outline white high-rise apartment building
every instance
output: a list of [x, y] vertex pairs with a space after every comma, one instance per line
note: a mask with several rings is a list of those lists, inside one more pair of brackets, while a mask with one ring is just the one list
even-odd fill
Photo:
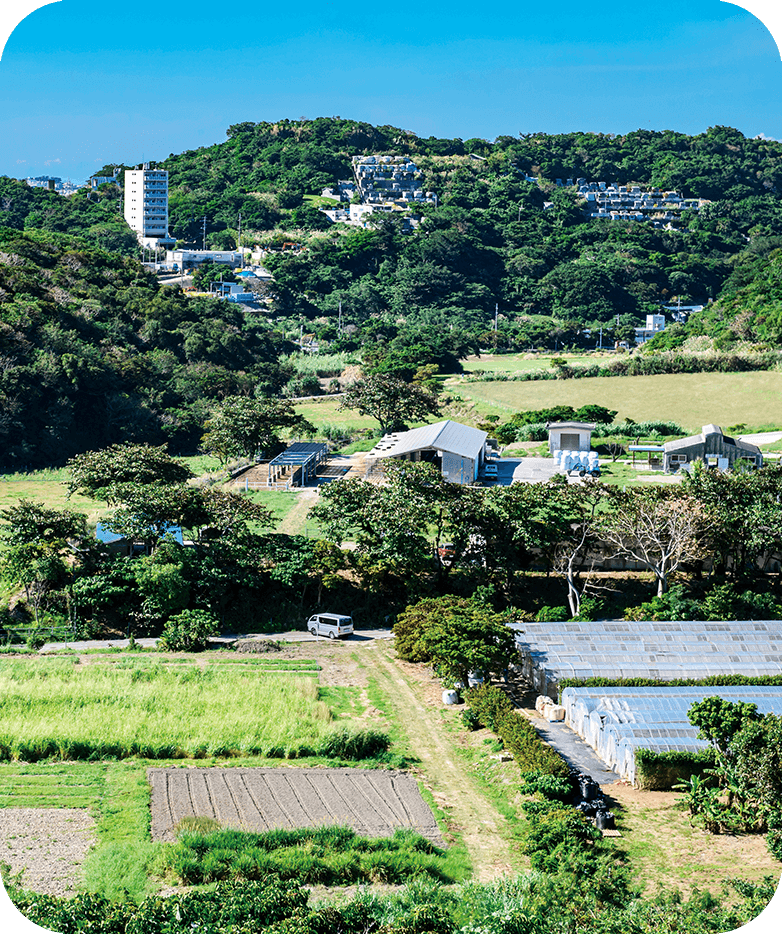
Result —
[[150, 169], [146, 163], [143, 169], [125, 171], [124, 197], [124, 216], [127, 223], [136, 233], [140, 243], [144, 246], [172, 245], [174, 241], [168, 235], [168, 171], [159, 169]]

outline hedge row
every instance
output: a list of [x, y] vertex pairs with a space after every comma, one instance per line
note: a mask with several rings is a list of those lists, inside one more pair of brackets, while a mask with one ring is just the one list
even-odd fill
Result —
[[550, 369], [537, 369], [518, 372], [487, 372], [463, 378], [465, 382], [528, 381], [583, 378], [713, 372], [743, 372], [774, 369], [780, 362], [780, 356], [775, 352], [752, 354], [711, 353], [703, 354], [691, 354], [673, 351], [650, 354], [636, 354], [616, 357], [606, 364], [593, 363], [573, 366], [567, 365]]
[[566, 764], [556, 752], [542, 740], [532, 724], [522, 715], [516, 713], [510, 700], [502, 690], [490, 685], [483, 685], [466, 692], [466, 700], [469, 707], [475, 714], [481, 724], [495, 732], [502, 741], [505, 748], [511, 753], [522, 772], [538, 771], [543, 773], [565, 777], [569, 774]]
[[705, 769], [714, 767], [716, 762], [715, 751], [711, 748], [694, 751], [673, 751], [658, 753], [640, 747], [635, 753], [636, 771], [636, 783], [642, 790], [670, 790], [677, 782], [687, 781], [694, 775], [700, 775]]
[[558, 683], [559, 697], [565, 688], [598, 687], [665, 687], [688, 686], [734, 686], [738, 685], [759, 686], [777, 686], [782, 685], [782, 674], [778, 675], [751, 676], [736, 674], [725, 674], [723, 675], [714, 675], [701, 679], [675, 679], [663, 680], [638, 677], [626, 678], [618, 678], [596, 677], [580, 679], [570, 678], [563, 678]]

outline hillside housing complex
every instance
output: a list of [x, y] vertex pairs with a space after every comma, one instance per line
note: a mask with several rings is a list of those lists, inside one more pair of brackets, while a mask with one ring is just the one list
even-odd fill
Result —
[[432, 192], [424, 192], [420, 182], [420, 172], [415, 164], [407, 156], [386, 156], [372, 155], [352, 157], [353, 179], [339, 181], [336, 187], [322, 190], [322, 196], [347, 204], [344, 208], [320, 209], [334, 222], [340, 222], [366, 227], [370, 216], [375, 213], [397, 213], [403, 215], [407, 229], [414, 229], [421, 218], [409, 212], [418, 204], [429, 203], [436, 204], [436, 195]]
[[678, 191], [664, 191], [657, 188], [643, 189], [637, 185], [619, 185], [602, 181], [588, 182], [582, 178], [576, 180], [577, 190], [586, 203], [586, 211], [589, 219], [647, 221], [656, 227], [672, 227], [680, 223], [682, 216], [685, 212], [698, 212], [703, 205], [710, 202], [703, 199], [684, 198]]

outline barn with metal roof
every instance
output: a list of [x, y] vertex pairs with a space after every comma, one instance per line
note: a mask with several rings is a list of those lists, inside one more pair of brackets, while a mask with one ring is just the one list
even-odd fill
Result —
[[453, 483], [470, 484], [476, 481], [486, 457], [487, 433], [451, 420], [446, 420], [407, 431], [385, 435], [369, 453], [367, 458], [379, 460], [393, 458], [434, 463], [440, 468], [443, 478]]
[[697, 460], [701, 461], [707, 466], [725, 470], [732, 468], [742, 461], [746, 466], [760, 467], [763, 463], [763, 457], [759, 448], [751, 443], [725, 435], [720, 427], [714, 424], [704, 425], [700, 434], [664, 443], [663, 466], [666, 473], [674, 472]]

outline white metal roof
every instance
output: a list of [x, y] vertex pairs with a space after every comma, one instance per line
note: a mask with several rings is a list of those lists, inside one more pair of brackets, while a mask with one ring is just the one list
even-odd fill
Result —
[[426, 449], [434, 449], [477, 460], [485, 444], [488, 434], [477, 429], [449, 420], [440, 422], [392, 435], [385, 436], [377, 446], [370, 452], [370, 456], [387, 457], [396, 457]]

